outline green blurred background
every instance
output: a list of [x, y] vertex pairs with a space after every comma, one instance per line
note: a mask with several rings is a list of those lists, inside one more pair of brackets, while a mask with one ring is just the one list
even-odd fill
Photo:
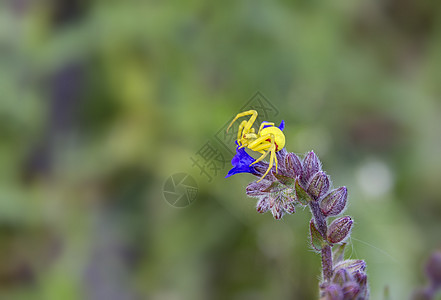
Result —
[[[245, 185], [254, 178], [247, 174], [224, 178], [230, 163], [210, 183], [192, 165], [191, 158], [259, 90], [279, 111], [275, 121], [286, 120], [287, 150], [301, 154], [313, 149], [321, 159], [335, 186], [347, 185], [349, 192], [348, 214], [354, 217], [355, 225], [346, 256], [367, 260], [372, 299], [383, 299], [384, 290], [389, 289], [390, 299], [407, 299], [413, 289], [425, 283], [422, 264], [431, 251], [441, 244], [440, 224], [441, 208], [441, 2], [400, 0], [270, 1], [126, 1], [10, 0], [0, 2], [0, 299], [152, 299], [156, 300], [205, 299], [316, 299], [321, 260], [308, 246], [309, 211], [300, 209], [293, 215], [276, 222], [269, 213], [262, 215], [255, 212], [256, 201], [245, 196]], [[175, 172], [191, 173], [199, 185], [197, 199], [189, 207], [177, 209], [165, 202], [161, 193], [165, 179]]]

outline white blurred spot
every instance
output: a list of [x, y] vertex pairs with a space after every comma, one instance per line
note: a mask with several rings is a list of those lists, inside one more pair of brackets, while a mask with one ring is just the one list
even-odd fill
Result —
[[383, 162], [375, 159], [371, 159], [363, 164], [357, 171], [357, 181], [362, 191], [369, 196], [374, 197], [378, 197], [383, 195], [390, 191], [393, 185], [394, 177], [390, 168]]

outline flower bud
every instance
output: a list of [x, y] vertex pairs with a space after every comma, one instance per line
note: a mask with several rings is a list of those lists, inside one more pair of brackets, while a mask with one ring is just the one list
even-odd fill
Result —
[[269, 208], [269, 204], [268, 197], [262, 197], [257, 203], [256, 209], [258, 213], [263, 213], [267, 212]]
[[426, 273], [433, 286], [437, 288], [441, 286], [441, 251], [435, 251], [430, 257], [426, 265]]
[[261, 196], [266, 194], [267, 193], [267, 189], [271, 186], [271, 181], [265, 180], [263, 180], [259, 182], [255, 181], [250, 183], [246, 188], [246, 194], [251, 197]]
[[343, 296], [342, 288], [339, 286], [335, 284], [330, 284], [326, 286], [325, 286], [323, 290], [323, 294], [321, 298], [321, 299], [326, 300], [342, 300], [344, 299]]
[[354, 279], [352, 275], [350, 273], [348, 269], [343, 268], [334, 272], [333, 279], [332, 277], [332, 282], [333, 282], [342, 286], [346, 283], [348, 282], [352, 282]]
[[285, 164], [287, 172], [287, 175], [292, 178], [294, 178], [297, 176], [302, 176], [303, 170], [303, 168], [300, 160], [298, 156], [293, 153], [288, 153], [285, 158]]
[[278, 163], [278, 168], [282, 169], [286, 169], [286, 164], [285, 166], [286, 158], [286, 157], [288, 153], [285, 147], [276, 152], [276, 156]]
[[316, 200], [317, 200], [322, 196], [326, 194], [329, 188], [330, 184], [328, 176], [323, 172], [317, 172], [312, 178], [308, 188], [307, 191], [312, 198]]
[[430, 291], [425, 288], [419, 288], [419, 289], [413, 292], [411, 298], [413, 300], [433, 300], [433, 298]]
[[303, 171], [302, 182], [303, 184], [307, 184], [314, 174], [321, 170], [321, 165], [320, 161], [316, 155], [313, 151], [310, 151], [306, 156], [303, 161]]
[[347, 216], [336, 219], [332, 222], [328, 229], [327, 238], [329, 242], [334, 243], [338, 243], [342, 241], [349, 236], [350, 231], [353, 223], [352, 219], [348, 216]]
[[363, 276], [366, 268], [366, 263], [362, 260], [346, 260], [337, 264], [334, 269], [334, 272], [337, 272], [341, 269], [345, 269], [351, 273], [358, 282], [360, 282], [366, 276]]
[[346, 187], [340, 187], [340, 188], [332, 190], [329, 194], [325, 196], [325, 198], [321, 201], [320, 206], [322, 213], [326, 216], [335, 216], [341, 213], [344, 209], [346, 205], [347, 195], [347, 191]]
[[[368, 299], [369, 297], [369, 290], [367, 280], [367, 276], [364, 270], [362, 271], [357, 271], [354, 273], [353, 273], [355, 280], [358, 284], [360, 289], [358, 295], [359, 299]], [[365, 263], [364, 266], [365, 268]]]
[[[367, 285], [367, 276], [364, 270], [364, 269], [362, 270], [356, 270], [356, 271], [352, 273], [354, 277], [356, 282], [361, 286], [359, 287], [366, 287]], [[364, 263], [364, 267], [365, 269], [365, 264], [363, 260], [362, 262]]]
[[[343, 290], [344, 299], [357, 299], [357, 297], [361, 290], [360, 285], [355, 282], [349, 282], [344, 285], [342, 290]], [[364, 299], [366, 298], [361, 298]]]

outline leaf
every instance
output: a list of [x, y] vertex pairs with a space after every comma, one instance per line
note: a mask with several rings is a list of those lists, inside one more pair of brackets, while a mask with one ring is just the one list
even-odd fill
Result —
[[334, 249], [333, 257], [333, 261], [335, 265], [336, 264], [344, 260], [344, 255], [346, 243], [342, 243], [341, 245], [336, 245]]
[[299, 182], [299, 177], [297, 177], [295, 183], [295, 188], [297, 196], [297, 200], [302, 204], [304, 205], [308, 205], [308, 202], [313, 201], [313, 200], [309, 195], [301, 186]]
[[322, 251], [321, 250], [326, 243], [323, 236], [322, 235], [318, 230], [316, 227], [314, 222], [312, 218], [310, 222], [310, 227], [311, 243], [314, 249], [318, 251]]
[[273, 174], [279, 181], [281, 183], [287, 186], [293, 186], [295, 183], [295, 179], [289, 177], [276, 173], [273, 172]]

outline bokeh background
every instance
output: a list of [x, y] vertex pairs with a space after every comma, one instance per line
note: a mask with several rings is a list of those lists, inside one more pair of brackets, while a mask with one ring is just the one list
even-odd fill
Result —
[[[153, 299], [157, 300], [204, 299], [316, 299], [321, 260], [308, 246], [309, 211], [298, 209], [297, 213], [276, 222], [269, 213], [260, 216], [255, 210], [255, 200], [245, 196], [245, 187], [253, 178], [249, 173], [224, 179], [228, 166], [210, 182], [193, 167], [190, 159], [258, 90], [279, 110], [275, 122], [286, 121], [287, 150], [301, 154], [312, 149], [318, 154], [335, 187], [346, 185], [349, 191], [349, 213], [356, 223], [345, 255], [367, 260], [372, 299], [384, 299], [385, 289], [391, 299], [407, 299], [413, 289], [426, 283], [421, 266], [431, 251], [441, 245], [441, 137], [441, 2], [400, 0], [271, 1], [152, 1], [8, 0], [0, 3], [0, 299]], [[177, 209], [167, 203], [161, 193], [166, 178], [177, 172], [191, 173], [199, 186], [197, 198], [189, 207]]]

